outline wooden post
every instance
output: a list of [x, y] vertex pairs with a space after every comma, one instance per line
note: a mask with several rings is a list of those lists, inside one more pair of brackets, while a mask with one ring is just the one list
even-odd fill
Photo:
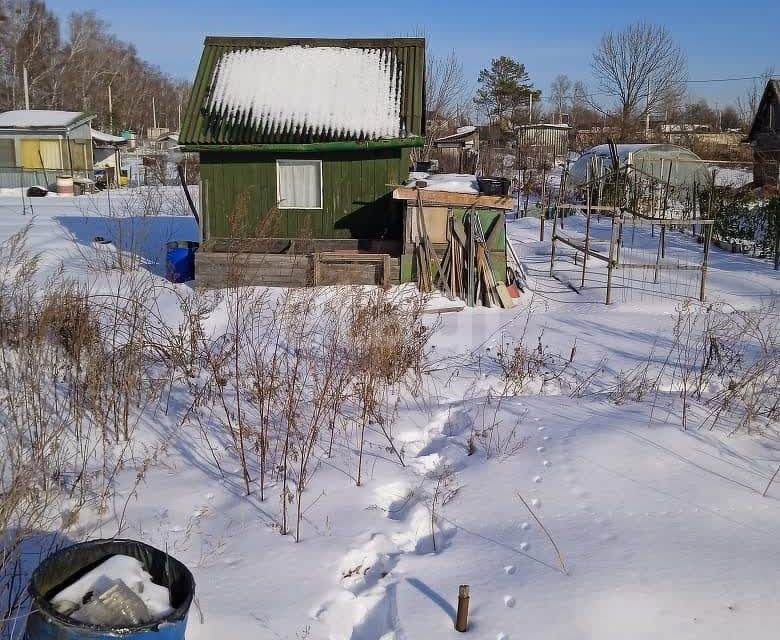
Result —
[[551, 253], [550, 272], [550, 276], [553, 276], [554, 263], [556, 247], [557, 231], [557, 227], [559, 215], [559, 209], [556, 202], [556, 206], [554, 211], [553, 220], [551, 242]]
[[469, 585], [459, 585], [458, 604], [455, 625], [455, 629], [460, 632], [464, 632], [468, 630], [468, 624], [469, 602], [470, 596]]
[[708, 258], [712, 232], [713, 223], [707, 223], [706, 227], [704, 245], [704, 254], [701, 269], [700, 292], [699, 298], [702, 303], [705, 299], [706, 280], [708, 264]]
[[69, 136], [66, 140], [68, 156], [69, 164], [69, 172], [71, 176], [74, 176], [73, 160], [72, 156], [71, 143]]
[[775, 213], [775, 222], [774, 263], [774, 270], [778, 270], [780, 267], [780, 207], [779, 205]]
[[540, 242], [544, 241], [544, 222], [546, 215], [547, 211], [545, 206], [540, 211]]
[[584, 248], [582, 264], [581, 287], [585, 287], [586, 270], [587, 260], [590, 242], [590, 237], [591, 213], [590, 208], [588, 205], [586, 224], [586, 234], [584, 242]]
[[313, 286], [318, 286], [321, 281], [321, 268], [320, 257], [319, 252], [315, 251], [312, 255], [312, 272]]
[[666, 227], [661, 225], [660, 234], [660, 248], [661, 258], [664, 259], [665, 257], [665, 249], [666, 231]]
[[608, 266], [606, 298], [605, 304], [610, 305], [612, 301], [612, 277], [614, 266], [615, 227], [615, 220], [617, 216], [613, 214], [612, 220]]
[[468, 218], [468, 239], [467, 262], [467, 305], [473, 308], [476, 304], [476, 281], [475, 272], [476, 268], [475, 257], [475, 246], [474, 223], [473, 217], [476, 213], [472, 210]]
[[661, 260], [662, 254], [662, 244], [664, 236], [664, 228], [663, 223], [660, 228], [661, 232], [659, 235], [659, 239], [658, 243], [654, 274], [654, 284], [657, 284], [659, 275], [659, 268]]
[[615, 261], [616, 265], [619, 265], [621, 260], [621, 249], [623, 245], [624, 225], [624, 220], [622, 210], [620, 216], [618, 229], [618, 233], [615, 257]]
[[[591, 193], [590, 188], [588, 188], [586, 202], [586, 236], [584, 242], [584, 247], [581, 280], [581, 287], [584, 287], [585, 283], [587, 258], [589, 249], [589, 236], [591, 220]], [[588, 181], [589, 183], [589, 176]]]

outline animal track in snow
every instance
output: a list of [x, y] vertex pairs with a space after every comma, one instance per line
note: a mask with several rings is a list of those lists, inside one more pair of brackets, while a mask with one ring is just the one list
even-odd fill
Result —
[[551, 462], [548, 460], [544, 460], [542, 465], [548, 468], [551, 466]]
[[505, 633], [501, 632], [496, 636], [496, 640], [509, 640], [509, 636]]
[[538, 453], [541, 453], [545, 451], [545, 447], [541, 446], [540, 446], [536, 449]]
[[516, 567], [513, 565], [507, 565], [504, 569], [505, 573], [508, 575], [514, 575], [516, 572]]
[[418, 498], [415, 492], [415, 488], [412, 483], [405, 481], [394, 482], [378, 487], [375, 493], [377, 506], [385, 512], [388, 518], [395, 520], [401, 520], [405, 518], [409, 510], [418, 503]]
[[529, 543], [524, 541], [520, 543], [519, 547], [522, 551], [526, 551], [530, 548], [530, 544]]
[[377, 584], [381, 579], [388, 575], [398, 561], [399, 548], [383, 534], [374, 534], [368, 542], [361, 547], [348, 552], [342, 560], [340, 570], [340, 583], [343, 588], [357, 595]]
[[373, 637], [394, 638], [398, 627], [398, 620], [396, 600], [396, 583], [392, 580], [385, 580], [397, 563], [400, 552], [396, 545], [382, 534], [373, 534], [365, 544], [347, 553], [341, 563], [339, 584], [343, 588], [334, 593], [310, 614], [313, 618], [324, 621], [329, 629], [328, 638], [364, 638]]
[[533, 478], [533, 482], [539, 484], [537, 483], [541, 483], [542, 479], [542, 477], [538, 475]]
[[532, 507], [533, 506], [539, 508], [541, 505], [541, 500], [537, 498], [535, 498], [531, 500]]
[[526, 529], [527, 531], [530, 527], [529, 523], [527, 522], [523, 522], [520, 528], [525, 531]]
[[515, 598], [509, 595], [505, 595], [507, 596], [504, 596], [504, 602], [505, 606], [511, 608], [515, 606], [516, 602]]

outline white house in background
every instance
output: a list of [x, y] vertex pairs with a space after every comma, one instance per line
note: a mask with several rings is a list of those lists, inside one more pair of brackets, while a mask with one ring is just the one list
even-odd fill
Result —
[[46, 172], [66, 173], [77, 176], [93, 168], [92, 130], [90, 124], [95, 116], [82, 112], [47, 110], [17, 110], [0, 113], [0, 172], [11, 170], [35, 171], [46, 174], [49, 182], [53, 181], [56, 174]]
[[128, 144], [128, 140], [122, 137], [108, 134], [91, 128], [91, 134], [94, 160], [93, 167], [96, 171], [105, 171], [106, 181], [109, 185], [120, 186], [120, 180], [119, 169], [121, 165], [120, 149]]

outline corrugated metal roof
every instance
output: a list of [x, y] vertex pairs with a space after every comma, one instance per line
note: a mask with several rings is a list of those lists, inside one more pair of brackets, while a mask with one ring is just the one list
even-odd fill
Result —
[[464, 140], [475, 134], [477, 130], [476, 126], [465, 126], [459, 128], [456, 133], [441, 137], [435, 140], [435, 144], [455, 142]]
[[[196, 146], [287, 144], [301, 144], [349, 140], [366, 141], [424, 134], [424, 38], [411, 38], [356, 40], [340, 39], [220, 38], [208, 37], [206, 41], [190, 99], [184, 115], [179, 144]], [[308, 50], [304, 57], [313, 59], [335, 49], [354, 53], [342, 55], [345, 60], [363, 61], [362, 65], [355, 63], [366, 74], [362, 85], [353, 78], [339, 78], [340, 74], [350, 73], [350, 64], [332, 65], [324, 70], [319, 64], [302, 65], [297, 69], [288, 69], [287, 76], [294, 76], [293, 86], [278, 76], [280, 62], [295, 56], [253, 54], [249, 52], [293, 47]], [[392, 82], [384, 95], [375, 88], [382, 77]], [[370, 74], [364, 63], [372, 61], [376, 64], [376, 74]], [[268, 93], [286, 91], [285, 102]], [[305, 73], [313, 73], [319, 76], [306, 83]], [[333, 111], [330, 121], [322, 115]], [[387, 126], [390, 116], [395, 121], [392, 127]], [[389, 108], [394, 99], [397, 105], [394, 111]], [[355, 100], [361, 101], [359, 110], [355, 109]], [[370, 113], [360, 118], [360, 109]], [[323, 83], [322, 74], [330, 74]], [[386, 117], [377, 118], [377, 110]], [[351, 124], [343, 119], [351, 117]]]
[[0, 113], [0, 128], [9, 129], [37, 129], [41, 128], [66, 129], [93, 119], [95, 116], [82, 112], [51, 110], [16, 110]]
[[102, 143], [112, 145], [122, 145], [128, 142], [125, 138], [102, 132], [93, 128], [91, 130], [91, 135], [94, 142]]

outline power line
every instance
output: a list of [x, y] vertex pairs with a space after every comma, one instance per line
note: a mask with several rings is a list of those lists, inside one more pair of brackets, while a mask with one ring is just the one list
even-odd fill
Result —
[[[670, 83], [681, 84], [686, 84], [695, 83], [699, 84], [728, 82], [767, 79], [769, 77], [765, 75], [758, 75], [756, 76], [735, 77], [725, 78], [695, 79], [677, 80], [671, 80]], [[584, 94], [581, 94], [576, 97], [591, 98], [599, 96], [611, 95], [615, 95], [616, 92], [602, 91], [600, 92], [596, 92]], [[542, 100], [558, 102], [558, 98], [548, 97], [542, 96]]]
[[680, 83], [706, 83], [721, 82], [740, 81], [760, 79], [764, 79], [768, 76], [763, 76], [758, 76], [741, 77], [731, 78], [700, 79], [673, 81]]

